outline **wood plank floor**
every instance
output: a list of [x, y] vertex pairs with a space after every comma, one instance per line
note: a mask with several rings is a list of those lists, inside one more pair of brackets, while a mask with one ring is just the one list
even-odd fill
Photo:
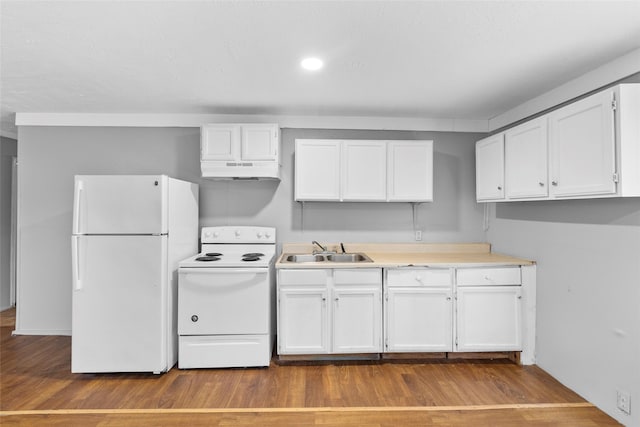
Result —
[[196, 426], [256, 425], [267, 426], [416, 426], [420, 425], [453, 426], [606, 426], [619, 424], [536, 366], [520, 366], [507, 360], [403, 362], [359, 362], [312, 365], [279, 365], [274, 363], [267, 369], [172, 370], [164, 375], [142, 374], [70, 374], [70, 337], [48, 336], [11, 336], [12, 327], [4, 324], [11, 313], [2, 312], [0, 318], [0, 425], [127, 426], [131, 425]]

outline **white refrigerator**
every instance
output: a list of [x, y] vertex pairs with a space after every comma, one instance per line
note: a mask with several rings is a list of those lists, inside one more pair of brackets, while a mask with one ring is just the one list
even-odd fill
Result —
[[78, 373], [120, 372], [147, 372], [160, 373], [168, 371], [177, 362], [177, 270], [179, 261], [198, 252], [198, 186], [192, 183], [170, 178], [164, 175], [79, 175], [75, 177], [72, 234], [72, 349], [71, 372]]

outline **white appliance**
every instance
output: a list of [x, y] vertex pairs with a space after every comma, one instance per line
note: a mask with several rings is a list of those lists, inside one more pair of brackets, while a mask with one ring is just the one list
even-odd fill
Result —
[[72, 301], [72, 350], [71, 371], [76, 373], [121, 372], [146, 372], [161, 373], [169, 370], [177, 361], [177, 269], [179, 260], [198, 251], [198, 185], [171, 178], [164, 175], [80, 175], [75, 177], [72, 235], [73, 296]]
[[275, 332], [275, 278], [274, 267], [276, 251], [276, 232], [274, 227], [204, 227], [201, 232], [202, 252], [185, 260], [179, 264], [178, 319], [179, 345], [178, 368], [183, 369], [198, 368], [253, 367], [269, 366], [271, 358]]

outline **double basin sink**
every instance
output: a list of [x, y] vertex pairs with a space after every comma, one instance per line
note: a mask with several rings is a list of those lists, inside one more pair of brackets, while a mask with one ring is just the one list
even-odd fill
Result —
[[318, 253], [316, 254], [285, 254], [282, 259], [282, 262], [291, 263], [350, 263], [373, 262], [368, 256], [362, 253]]

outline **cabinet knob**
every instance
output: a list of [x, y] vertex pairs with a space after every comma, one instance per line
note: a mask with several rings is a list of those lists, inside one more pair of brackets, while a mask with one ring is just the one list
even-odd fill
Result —
[[502, 190], [502, 186], [498, 186], [497, 188], [498, 190]]
[[558, 182], [556, 181], [552, 181], [552, 185], [555, 186], [559, 185], [558, 184]]
[[539, 182], [539, 186], [542, 187], [544, 186], [544, 183], [543, 182]]

